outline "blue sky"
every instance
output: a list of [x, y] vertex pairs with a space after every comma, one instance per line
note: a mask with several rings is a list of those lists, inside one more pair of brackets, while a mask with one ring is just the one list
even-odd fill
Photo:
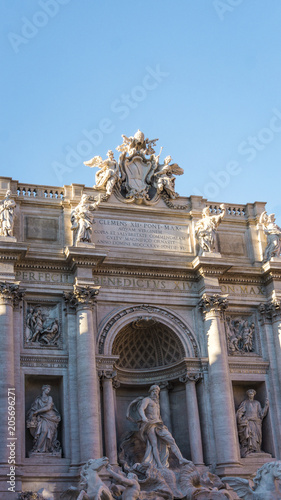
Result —
[[139, 1], [49, 0], [0, 0], [2, 69], [1, 87], [2, 107], [0, 133], [2, 164], [0, 175], [13, 177], [21, 182], [59, 186], [74, 183], [93, 185], [95, 171], [83, 165], [83, 161], [97, 155], [104, 157], [109, 148], [114, 149], [122, 142], [121, 134], [133, 135], [139, 127], [150, 139], [159, 138], [158, 146], [163, 146], [162, 158], [169, 154], [186, 172], [177, 179], [176, 188], [181, 195], [200, 194], [212, 201], [239, 203], [268, 201], [268, 212], [275, 212], [281, 226], [280, 173], [281, 151], [281, 0], [168, 0]]

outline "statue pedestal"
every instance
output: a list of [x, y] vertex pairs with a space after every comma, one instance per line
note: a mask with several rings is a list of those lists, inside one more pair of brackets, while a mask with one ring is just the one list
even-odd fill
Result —
[[52, 453], [46, 453], [32, 452], [34, 451], [28, 452], [28, 456], [29, 458], [33, 458], [36, 457], [36, 462], [38, 459], [38, 463], [45, 463], [46, 459], [53, 458], [62, 458], [62, 451], [61, 449], [57, 451], [55, 451]]
[[206, 257], [218, 259], [222, 258], [221, 253], [217, 252], [202, 252], [201, 256], [204, 257]]
[[91, 242], [76, 242], [78, 243], [74, 246], [87, 249], [93, 249], [95, 248], [95, 244]]
[[0, 242], [4, 242], [2, 241], [9, 243], [13, 243], [17, 242], [17, 238], [13, 236], [0, 236]]
[[272, 257], [269, 262], [278, 263], [280, 264], [281, 262], [281, 256], [279, 257]]

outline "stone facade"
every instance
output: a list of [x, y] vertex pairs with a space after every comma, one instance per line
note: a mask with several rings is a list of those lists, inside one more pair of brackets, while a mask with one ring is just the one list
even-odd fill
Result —
[[[281, 308], [281, 259], [278, 255], [264, 259], [268, 238], [260, 219], [265, 210], [264, 202], [241, 205], [210, 203], [198, 196], [181, 199], [173, 189], [172, 174], [181, 175], [177, 164], [166, 180], [170, 158], [160, 166], [151, 143], [130, 142], [121, 149], [120, 176], [112, 154], [103, 163], [104, 177], [99, 176], [94, 189], [78, 184], [61, 187], [26, 185], [7, 177], [0, 177], [0, 199], [12, 198], [12, 227], [0, 236], [1, 403], [0, 407], [1, 469], [0, 498], [16, 498], [8, 489], [7, 474], [12, 472], [14, 452], [16, 467], [16, 492], [47, 488], [56, 498], [72, 484], [77, 484], [80, 468], [88, 460], [107, 456], [112, 467], [119, 463], [120, 446], [125, 434], [136, 428], [126, 417], [127, 408], [135, 398], [146, 395], [149, 387], [156, 383], [160, 388], [161, 415], [184, 457], [203, 469], [207, 465], [218, 475], [248, 477], [266, 462], [281, 459]], [[249, 389], [254, 389], [259, 406], [269, 408], [262, 418], [261, 452], [241, 457], [236, 413]], [[27, 415], [39, 397], [43, 386], [50, 386], [50, 397], [58, 418], [51, 438], [58, 441], [56, 453], [50, 446], [37, 454]], [[203, 247], [196, 235], [203, 219], [220, 216], [207, 238], [211, 238], [210, 252]], [[133, 165], [147, 169], [144, 180], [126, 174]], [[154, 173], [149, 184], [149, 167]]]

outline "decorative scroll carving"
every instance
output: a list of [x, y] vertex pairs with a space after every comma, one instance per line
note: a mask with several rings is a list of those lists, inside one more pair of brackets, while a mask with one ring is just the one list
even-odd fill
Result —
[[[101, 202], [101, 196], [93, 199], [90, 195], [83, 194], [78, 205], [72, 210], [71, 215], [71, 222], [72, 224], [71, 229], [74, 235], [73, 238], [73, 245], [77, 246], [78, 243], [83, 242], [89, 243], [91, 240], [93, 217], [93, 213]], [[95, 203], [91, 203], [92, 200]]]
[[61, 312], [60, 304], [38, 304], [28, 303], [26, 310], [25, 321], [25, 347], [45, 347], [49, 348], [51, 347], [62, 348], [62, 341], [61, 324], [60, 320]]
[[59, 442], [57, 439], [57, 430], [61, 417], [53, 402], [52, 398], [49, 394], [51, 390], [51, 385], [42, 385], [42, 394], [36, 398], [27, 414], [27, 427], [34, 438], [32, 453], [48, 454], [61, 457], [61, 447]]
[[198, 241], [199, 245], [199, 254], [197, 255], [202, 255], [203, 252], [210, 252], [217, 251], [216, 238], [216, 231], [223, 218], [225, 214], [225, 205], [220, 205], [221, 212], [217, 215], [210, 215], [210, 207], [204, 208], [202, 212], [202, 218], [196, 223], [195, 228], [195, 236]]
[[267, 399], [266, 400], [264, 408], [262, 408], [260, 402], [253, 399], [256, 393], [255, 389], [250, 389], [246, 392], [248, 399], [241, 402], [236, 413], [241, 456], [242, 458], [256, 453], [262, 453], [261, 449], [262, 437], [262, 421], [268, 411], [269, 403]]
[[14, 218], [14, 211], [16, 207], [15, 201], [11, 198], [12, 192], [9, 190], [7, 190], [5, 197], [0, 203], [0, 236], [10, 237], [13, 236]]
[[194, 373], [190, 372], [192, 373], [187, 373], [183, 376], [179, 377], [179, 381], [185, 384], [191, 382], [195, 383], [195, 384], [203, 378], [203, 374], [201, 373]]
[[203, 313], [205, 314], [213, 310], [224, 311], [227, 309], [228, 305], [228, 301], [226, 297], [222, 296], [219, 294], [207, 295], [205, 292], [198, 304]]
[[239, 354], [244, 354], [253, 352], [256, 350], [255, 345], [255, 324], [252, 318], [246, 317], [233, 317], [227, 316], [225, 320], [226, 336], [227, 337], [228, 351], [230, 355]]
[[227, 484], [238, 494], [240, 498], [255, 500], [278, 500], [281, 496], [281, 461], [275, 461], [264, 464], [259, 470], [258, 468], [256, 475], [253, 479], [254, 485], [252, 489], [248, 480], [244, 478], [234, 477], [225, 477], [221, 480], [226, 484]]
[[78, 304], [78, 301], [74, 292], [64, 292], [63, 295], [66, 307], [66, 309], [69, 311], [67, 312], [75, 311]]
[[74, 295], [77, 301], [77, 305], [90, 305], [90, 306], [94, 304], [96, 300], [96, 296], [98, 295], [99, 291], [99, 290], [90, 286], [86, 286], [74, 285]]
[[264, 233], [267, 238], [267, 245], [264, 252], [263, 263], [267, 262], [273, 257], [279, 257], [281, 250], [281, 229], [275, 222], [275, 214], [266, 215], [268, 214], [265, 210], [260, 217], [260, 224], [262, 224]]

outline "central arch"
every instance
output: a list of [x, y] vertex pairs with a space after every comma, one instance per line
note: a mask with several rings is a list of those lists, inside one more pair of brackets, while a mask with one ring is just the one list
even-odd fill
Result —
[[165, 331], [170, 333], [171, 343], [178, 342], [179, 349], [182, 349], [181, 354], [183, 358], [199, 358], [199, 347], [193, 333], [188, 325], [181, 319], [172, 312], [164, 308], [143, 304], [142, 305], [132, 306], [121, 310], [117, 312], [112, 316], [101, 326], [97, 340], [99, 354], [110, 356], [113, 354], [113, 345], [118, 334], [127, 331], [124, 329], [130, 325], [136, 325], [132, 328], [136, 328], [137, 321], [151, 321], [146, 326], [154, 331], [156, 323], [163, 326], [157, 326], [157, 330], [162, 329], [162, 338], [166, 337], [163, 330], [165, 326]]

